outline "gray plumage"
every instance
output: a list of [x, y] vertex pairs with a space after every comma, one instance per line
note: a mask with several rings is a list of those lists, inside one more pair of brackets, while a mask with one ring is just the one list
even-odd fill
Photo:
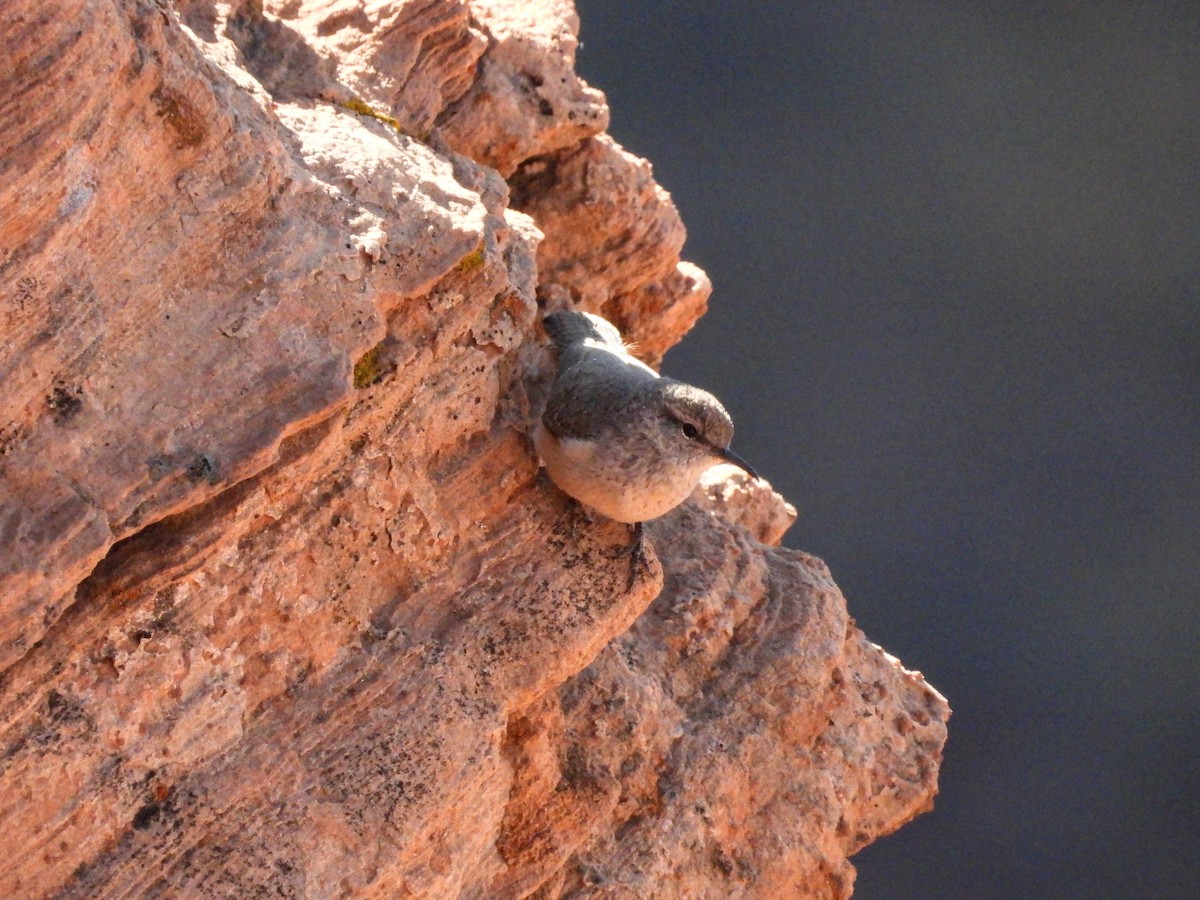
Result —
[[754, 473], [728, 449], [734, 430], [728, 413], [713, 394], [660, 375], [630, 355], [616, 328], [600, 317], [576, 311], [560, 311], [546, 316], [543, 324], [557, 351], [557, 371], [535, 441], [553, 480], [565, 492], [610, 518], [633, 524], [659, 516], [685, 499], [705, 469], [722, 461], [731, 461]]
[[590, 341], [622, 351], [628, 350], [619, 332], [611, 323], [598, 316], [574, 311], [560, 311], [549, 314], [543, 318], [543, 325], [556, 348], [560, 353], [586, 341]]

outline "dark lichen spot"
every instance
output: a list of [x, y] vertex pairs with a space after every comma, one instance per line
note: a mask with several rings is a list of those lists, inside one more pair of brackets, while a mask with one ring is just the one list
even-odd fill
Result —
[[456, 266], [456, 270], [461, 273], [468, 274], [483, 268], [486, 260], [486, 254], [482, 241], [475, 249], [462, 258]]
[[17, 287], [15, 299], [18, 306], [22, 311], [37, 298], [41, 290], [41, 285], [38, 279], [33, 276], [24, 276], [17, 283]]
[[173, 584], [165, 587], [156, 594], [153, 610], [155, 616], [152, 627], [161, 628], [170, 623], [177, 613], [176, 600], [178, 588]]
[[713, 866], [725, 876], [731, 876], [734, 869], [733, 863], [727, 856], [722, 849], [718, 847], [713, 850], [710, 858]]
[[55, 386], [52, 392], [47, 398], [47, 403], [53, 414], [54, 421], [59, 424], [64, 424], [78, 414], [82, 408], [82, 402], [80, 398], [83, 389], [77, 387], [73, 390], [60, 386]]
[[216, 461], [211, 457], [205, 454], [198, 454], [187, 467], [186, 472], [188, 478], [194, 482], [207, 481], [212, 484], [218, 477], [218, 467]]
[[353, 383], [355, 388], [362, 389], [377, 383], [385, 376], [386, 370], [382, 358], [382, 350], [383, 346], [382, 342], [363, 355], [355, 364], [353, 372]]
[[538, 105], [540, 114], [548, 117], [553, 116], [554, 112], [552, 104], [546, 98], [539, 98], [539, 102]]
[[207, 126], [203, 115], [190, 100], [180, 93], [160, 86], [151, 96], [159, 115], [172, 129], [178, 137], [180, 147], [194, 147], [203, 141], [207, 133]]
[[22, 436], [20, 427], [14, 423], [0, 427], [0, 457], [6, 456], [10, 454], [14, 451]]
[[[172, 819], [177, 824], [179, 820], [179, 796], [173, 786], [157, 779], [157, 772], [152, 770], [143, 781], [147, 791], [147, 800], [134, 814], [131, 824], [135, 830], [144, 830], [163, 818]], [[184, 792], [185, 799], [195, 797], [191, 792]]]
[[161, 813], [163, 808], [161, 804], [155, 801], [151, 801], [140, 807], [134, 815], [132, 822], [132, 827], [136, 830], [143, 830], [149, 827], [153, 822]]
[[152, 481], [156, 481], [168, 474], [173, 467], [173, 462], [169, 457], [162, 454], [158, 454], [150, 458], [147, 462], [150, 477]]

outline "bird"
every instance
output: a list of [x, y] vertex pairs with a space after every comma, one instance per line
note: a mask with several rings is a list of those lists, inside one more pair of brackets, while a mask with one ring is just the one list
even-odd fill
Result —
[[631, 587], [638, 568], [647, 565], [643, 524], [672, 510], [690, 495], [703, 472], [717, 463], [732, 463], [757, 479], [759, 474], [729, 447], [735, 430], [730, 416], [718, 399], [707, 391], [660, 374], [633, 356], [617, 328], [600, 316], [572, 309], [548, 313], [541, 322], [556, 351], [557, 367], [542, 416], [534, 427], [534, 444], [552, 482], [567, 495], [606, 518], [633, 526]]

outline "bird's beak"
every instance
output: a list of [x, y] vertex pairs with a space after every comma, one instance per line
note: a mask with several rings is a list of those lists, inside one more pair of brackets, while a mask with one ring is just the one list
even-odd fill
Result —
[[729, 448], [718, 448], [716, 452], [718, 456], [731, 463], [743, 469], [754, 479], [759, 479], [760, 477], [756, 471], [744, 460]]

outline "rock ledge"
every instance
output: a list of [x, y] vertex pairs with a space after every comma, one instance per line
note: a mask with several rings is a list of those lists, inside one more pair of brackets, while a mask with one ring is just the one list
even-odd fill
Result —
[[704, 310], [711, 287], [701, 270], [679, 259], [685, 229], [649, 167], [606, 137], [607, 104], [573, 72], [578, 22], [568, 0], [9, 0], [0, 15], [8, 61], [0, 80], [0, 574], [0, 817], [11, 848], [0, 878], [2, 896], [647, 896], [846, 897], [854, 884], [849, 855], [931, 807], [949, 712], [943, 697], [860, 634], [822, 562], [777, 545], [795, 512], [763, 483], [715, 469], [689, 502], [648, 529], [657, 556], [652, 575], [627, 591], [623, 525], [583, 522], [538, 471], [527, 434], [549, 371], [538, 308], [573, 305], [609, 316], [655, 365]]

